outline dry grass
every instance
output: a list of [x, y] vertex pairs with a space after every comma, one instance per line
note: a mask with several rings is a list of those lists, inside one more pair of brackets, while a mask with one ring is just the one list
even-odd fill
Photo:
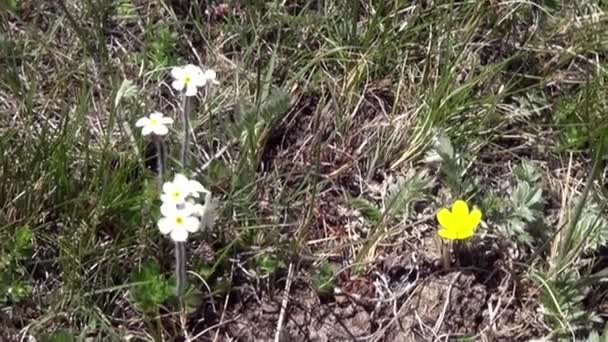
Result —
[[[573, 209], [589, 176], [596, 135], [605, 133], [606, 14], [604, 4], [592, 1], [554, 6], [554, 2], [492, 1], [450, 2], [361, 1], [350, 7], [330, 1], [291, 1], [262, 3], [254, 1], [74, 1], [38, 2], [22, 0], [0, 14], [0, 133], [0, 237], [0, 289], [25, 292], [0, 298], [0, 340], [18, 340], [31, 336], [50, 341], [85, 339], [106, 340], [319, 340], [405, 341], [462, 339], [490, 341], [585, 337], [603, 324], [606, 303], [605, 288], [594, 282], [603, 277], [604, 248], [577, 252], [569, 269], [576, 279], [563, 279], [551, 273], [564, 235], [557, 230], [571, 222]], [[133, 128], [136, 119], [154, 110], [174, 116], [180, 104], [169, 84], [168, 69], [189, 62], [217, 69], [221, 85], [200, 96], [193, 106], [192, 173], [222, 200], [217, 225], [189, 242], [190, 289], [187, 310], [180, 312], [175, 298], [166, 293], [171, 283], [171, 245], [156, 232], [158, 209], [149, 158], [155, 154]], [[462, 252], [452, 269], [441, 268], [441, 243], [436, 236], [435, 212], [456, 198], [466, 198], [487, 212], [479, 232]], [[518, 183], [513, 170], [525, 160], [541, 169], [542, 207], [534, 218], [545, 239], [521, 242], [517, 233], [507, 233], [510, 195]], [[439, 136], [446, 136], [454, 147], [453, 163], [429, 163], [427, 157]], [[116, 104], [117, 91], [125, 79], [132, 81], [137, 92]], [[605, 200], [603, 174], [589, 197], [598, 204]], [[31, 230], [30, 245], [19, 251], [19, 230]], [[585, 284], [581, 299], [567, 290], [574, 284]], [[565, 144], [574, 135], [583, 143]], [[587, 321], [574, 320], [579, 309]]]

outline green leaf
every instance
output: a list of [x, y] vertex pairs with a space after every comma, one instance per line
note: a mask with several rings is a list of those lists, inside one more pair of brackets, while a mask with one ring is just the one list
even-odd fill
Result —
[[6, 292], [11, 301], [16, 303], [20, 302], [30, 296], [32, 292], [32, 286], [25, 282], [20, 280], [15, 280], [6, 290]]
[[312, 280], [312, 285], [319, 294], [326, 295], [333, 293], [335, 286], [336, 279], [335, 278], [336, 271], [334, 265], [327, 261], [324, 261], [320, 266], [319, 270], [313, 275]]
[[425, 190], [430, 188], [435, 184], [424, 171], [419, 173], [411, 174], [405, 177], [398, 177], [388, 186], [385, 197], [383, 201], [386, 207], [385, 212], [392, 217], [404, 217], [408, 215], [410, 206], [416, 200], [424, 197]]
[[55, 332], [43, 335], [40, 339], [41, 342], [74, 342], [76, 341], [76, 337], [68, 330], [66, 330], [62, 329], [62, 330], [55, 331]]
[[263, 255], [258, 255], [255, 259], [257, 267], [261, 272], [263, 276], [266, 276], [275, 273], [280, 267], [284, 267], [284, 263], [274, 256], [267, 254], [261, 254]]
[[171, 292], [170, 285], [164, 276], [160, 272], [158, 265], [152, 262], [144, 263], [139, 270], [134, 270], [131, 275], [130, 279], [135, 284], [130, 293], [135, 305], [146, 314], [154, 314], [158, 312], [158, 307], [171, 296]]
[[351, 200], [351, 205], [362, 214], [365, 219], [369, 221], [373, 224], [379, 223], [382, 215], [379, 209], [373, 204], [362, 198], [356, 198]]
[[527, 161], [523, 161], [522, 163], [515, 167], [514, 172], [516, 185], [507, 201], [504, 202], [509, 206], [505, 210], [506, 234], [530, 245], [542, 238], [544, 234], [542, 230], [546, 227], [541, 224], [542, 216], [542, 210], [544, 202], [541, 184], [541, 174], [533, 164]]
[[32, 251], [32, 242], [33, 234], [31, 230], [28, 226], [22, 226], [17, 228], [14, 235], [14, 243], [13, 252], [15, 258], [30, 258]]
[[0, 0], [0, 9], [1, 9], [14, 12], [18, 9], [18, 0]]
[[122, 83], [115, 96], [114, 103], [114, 107], [118, 107], [123, 99], [130, 99], [136, 96], [138, 91], [137, 88], [131, 80], [125, 79]]
[[585, 207], [579, 220], [576, 224], [576, 227], [573, 235], [574, 243], [573, 245], [577, 245], [581, 243], [585, 252], [592, 252], [597, 250], [608, 243], [608, 219], [602, 212], [602, 208], [597, 203], [591, 202], [585, 205]]
[[188, 313], [193, 313], [199, 308], [203, 301], [203, 293], [197, 288], [192, 288], [185, 294], [184, 299], [184, 304], [186, 309]]

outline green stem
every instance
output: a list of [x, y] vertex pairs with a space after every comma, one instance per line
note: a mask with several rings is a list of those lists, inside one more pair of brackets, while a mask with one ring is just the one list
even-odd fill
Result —
[[190, 142], [189, 127], [189, 117], [188, 98], [184, 93], [182, 96], [182, 111], [183, 137], [182, 141], [180, 161], [182, 165], [182, 169], [186, 169], [188, 161], [189, 146]]
[[[182, 297], [187, 283], [185, 265], [186, 260], [185, 242], [175, 242], [175, 258], [176, 266], [175, 264], [176, 284], [176, 293], [180, 302], [180, 306], [182, 306]], [[188, 98], [184, 93], [182, 96], [182, 112], [183, 134], [180, 159], [182, 170], [183, 172], [187, 168], [190, 139], [189, 132], [189, 117]]]
[[185, 290], [187, 281], [186, 279], [185, 260], [186, 257], [185, 244], [184, 242], [175, 242], [175, 257], [176, 263], [175, 267], [176, 267], [175, 271], [176, 277], [176, 293], [180, 301], [180, 303]]
[[156, 149], [157, 167], [157, 179], [159, 191], [162, 191], [162, 187], [164, 179], [165, 169], [165, 156], [164, 143], [162, 137], [153, 134], [153, 141], [155, 145]]

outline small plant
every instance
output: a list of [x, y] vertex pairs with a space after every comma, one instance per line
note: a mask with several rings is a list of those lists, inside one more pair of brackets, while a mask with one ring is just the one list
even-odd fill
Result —
[[434, 183], [428, 176], [427, 172], [420, 172], [405, 176], [399, 176], [392, 179], [388, 180], [385, 191], [382, 194], [381, 205], [377, 205], [363, 198], [357, 198], [350, 200], [353, 207], [361, 213], [364, 218], [374, 225], [380, 224], [383, 219], [400, 219], [407, 218], [413, 203], [424, 198], [424, 191], [432, 187]]
[[32, 253], [32, 232], [30, 228], [26, 226], [21, 226], [16, 229], [13, 237], [8, 244], [2, 245], [2, 255], [0, 255], [0, 293], [4, 294], [0, 299], [0, 303], [5, 302], [16, 303], [28, 297], [31, 291], [31, 286], [23, 280], [25, 272], [20, 263], [22, 260], [30, 258]]
[[599, 137], [607, 136], [608, 132], [608, 127], [606, 124], [605, 115], [607, 107], [606, 100], [606, 77], [603, 73], [586, 84], [577, 91], [561, 100], [556, 109], [554, 117], [556, 124], [560, 126], [560, 130], [562, 143], [566, 149], [580, 149], [595, 143]]
[[[171, 181], [164, 182], [164, 175], [166, 167], [166, 160], [163, 136], [170, 132], [168, 126], [173, 123], [173, 119], [164, 117], [162, 113], [154, 113], [147, 117], [143, 117], [136, 122], [136, 126], [142, 128], [142, 135], [146, 136], [150, 135], [157, 146], [158, 177], [157, 177], [162, 205], [160, 209], [162, 216], [158, 221], [158, 228], [163, 235], [168, 235], [175, 242], [175, 258], [176, 292], [181, 304], [187, 281], [185, 268], [186, 258], [185, 243], [190, 234], [198, 231], [201, 227], [210, 228], [215, 218], [216, 202], [202, 184], [195, 180], [187, 177], [182, 173], [177, 173]], [[171, 75], [174, 79], [171, 86], [182, 94], [181, 119], [183, 127], [181, 144], [180, 161], [182, 172], [188, 168], [188, 157], [190, 153], [190, 134], [188, 98], [197, 95], [198, 89], [208, 84], [217, 83], [215, 71], [209, 69], [203, 72], [199, 67], [191, 64], [182, 67], [176, 67], [171, 70]], [[196, 203], [201, 194], [206, 194], [204, 204]]]
[[604, 342], [608, 341], [608, 325], [607, 323], [601, 333], [597, 331], [592, 331], [589, 335], [585, 341], [586, 342]]
[[445, 180], [446, 184], [453, 196], [463, 196], [475, 188], [476, 178], [472, 177], [465, 177], [466, 171], [464, 155], [456, 152], [449, 138], [445, 134], [441, 133], [436, 136], [432, 147], [427, 153], [425, 157], [425, 162], [430, 163], [440, 163], [440, 172]]
[[174, 62], [174, 43], [176, 39], [175, 33], [171, 31], [171, 27], [165, 23], [161, 22], [153, 24], [157, 27], [152, 27], [145, 32], [147, 32], [145, 36], [146, 48], [145, 54], [143, 59], [148, 63], [152, 69], [157, 69], [169, 66]]
[[130, 292], [130, 294], [135, 304], [141, 311], [150, 316], [154, 316], [158, 314], [158, 310], [161, 304], [165, 302], [171, 295], [170, 284], [161, 273], [157, 264], [149, 262], [143, 264], [138, 270], [134, 270], [131, 274], [130, 279], [134, 286]]
[[320, 266], [318, 272], [315, 273], [312, 278], [312, 285], [315, 290], [321, 295], [328, 295], [332, 294], [336, 285], [336, 271], [333, 265], [329, 261], [324, 261]]
[[592, 310], [585, 307], [584, 301], [588, 287], [582, 282], [579, 274], [573, 270], [572, 271], [564, 272], [552, 277], [548, 274], [539, 272], [534, 274], [534, 279], [540, 290], [539, 298], [541, 303], [541, 309], [547, 324], [554, 329], [555, 333], [559, 336], [575, 340], [579, 332], [586, 331], [602, 322], [602, 319]]
[[505, 227], [503, 229], [507, 236], [513, 237], [522, 242], [533, 244], [536, 239], [540, 237], [538, 232], [533, 229], [541, 226], [541, 222], [537, 222], [541, 219], [543, 206], [542, 188], [540, 182], [541, 174], [530, 162], [524, 161], [514, 169], [516, 184], [512, 192], [510, 197], [506, 200], [508, 211], [504, 213], [506, 224], [498, 227]]
[[[454, 254], [458, 259], [459, 243], [462, 240], [466, 240], [473, 236], [477, 227], [481, 221], [482, 217], [482, 211], [475, 207], [471, 210], [466, 202], [462, 200], [456, 200], [453, 204], [451, 210], [444, 208], [440, 209], [437, 213], [437, 219], [441, 227], [437, 234], [445, 240], [454, 242]], [[442, 254], [443, 258], [444, 267], [448, 268], [451, 262], [451, 258], [449, 252], [444, 249]]]
[[[582, 250], [583, 253], [590, 253], [597, 252], [600, 248], [608, 243], [608, 219], [603, 212], [606, 206], [602, 206], [595, 202], [590, 201], [585, 206], [577, 223], [572, 237], [575, 248]], [[580, 198], [575, 201], [576, 202], [580, 201]]]
[[274, 274], [278, 270], [283, 267], [285, 267], [285, 265], [281, 260], [274, 256], [269, 254], [263, 253], [265, 254], [258, 255], [255, 259], [256, 265], [262, 276], [268, 276]]

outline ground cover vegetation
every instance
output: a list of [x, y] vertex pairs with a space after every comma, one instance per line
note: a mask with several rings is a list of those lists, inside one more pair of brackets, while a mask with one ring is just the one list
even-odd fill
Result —
[[608, 313], [608, 174], [608, 87], [608, 2], [601, 0], [560, 1], [304, 0], [0, 0], [0, 341], [607, 341], [605, 324]]

